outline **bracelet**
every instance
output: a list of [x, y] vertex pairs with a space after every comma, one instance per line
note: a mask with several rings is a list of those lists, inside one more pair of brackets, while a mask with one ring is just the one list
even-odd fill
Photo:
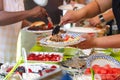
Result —
[[103, 15], [99, 14], [101, 15], [98, 16], [101, 22], [105, 22]]

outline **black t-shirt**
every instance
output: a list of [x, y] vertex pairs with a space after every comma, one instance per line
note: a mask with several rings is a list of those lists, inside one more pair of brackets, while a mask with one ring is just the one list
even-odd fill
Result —
[[113, 10], [114, 15], [118, 26], [118, 30], [120, 34], [120, 0], [112, 0], [112, 4]]
[[[48, 0], [48, 2], [47, 6], [44, 7], [47, 11], [50, 17], [51, 17], [54, 24], [58, 24], [60, 21], [60, 15], [62, 15], [62, 11], [58, 9], [58, 5], [59, 6], [63, 4], [63, 0]], [[32, 1], [34, 0], [24, 0], [25, 8], [27, 10], [34, 8], [36, 6], [38, 6]], [[48, 22], [46, 18], [42, 19], [38, 18], [28, 18], [28, 20], [32, 22], [41, 20], [46, 22], [47, 23]]]

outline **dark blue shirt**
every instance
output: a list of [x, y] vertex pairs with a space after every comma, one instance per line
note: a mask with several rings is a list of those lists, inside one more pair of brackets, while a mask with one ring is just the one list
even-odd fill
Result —
[[120, 34], [120, 0], [112, 0], [112, 6], [114, 15], [118, 26], [118, 30]]

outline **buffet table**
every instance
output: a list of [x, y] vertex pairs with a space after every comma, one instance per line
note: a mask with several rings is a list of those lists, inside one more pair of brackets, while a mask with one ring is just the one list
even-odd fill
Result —
[[[71, 58], [75, 55], [77, 54], [75, 53], [79, 52], [77, 51], [82, 49], [80, 49], [69, 47], [64, 47], [66, 48], [61, 47], [57, 48], [57, 47], [44, 46], [39, 43], [39, 41], [42, 37], [44, 35], [40, 36], [38, 35], [40, 34], [34, 35], [30, 33], [26, 34], [26, 31], [25, 34], [26, 35], [23, 34], [25, 37], [25, 35], [30, 36], [32, 38], [27, 38], [27, 39], [26, 42], [23, 43], [29, 43], [27, 41], [31, 41], [33, 42], [27, 45], [26, 44], [22, 45], [28, 48], [26, 48], [27, 50], [28, 55], [30, 51], [31, 52], [59, 52], [64, 53], [63, 61], [64, 61]], [[109, 49], [103, 49], [105, 50], [101, 49], [98, 49], [100, 50], [93, 49], [95, 50], [97, 51], [92, 51], [92, 53], [96, 52], [94, 53], [100, 53], [104, 52], [106, 55], [110, 55], [111, 56], [117, 60], [120, 61], [120, 52], [118, 48], [117, 50], [115, 49], [107, 48]], [[60, 72], [59, 72], [53, 75], [47, 77], [41, 80], [49, 80], [47, 79], [51, 80], [55, 80], [53, 79], [57, 80], [56, 79], [60, 80], [60, 79], [63, 75], [62, 71]], [[91, 53], [89, 53], [87, 51], [86, 55], [87, 53], [89, 54]], [[40, 61], [35, 61], [38, 62]]]

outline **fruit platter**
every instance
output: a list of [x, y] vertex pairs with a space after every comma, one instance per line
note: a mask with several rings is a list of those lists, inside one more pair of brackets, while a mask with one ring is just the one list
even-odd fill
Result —
[[108, 55], [102, 54], [98, 53], [100, 54], [94, 54], [89, 57], [88, 58], [86, 62], [86, 65], [87, 67], [84, 73], [85, 75], [89, 75], [92, 74], [91, 69], [93, 70], [94, 78], [96, 74], [96, 77], [99, 77], [100, 79], [101, 80], [119, 80], [120, 78], [120, 62], [119, 62], [113, 58]]
[[100, 54], [94, 54], [88, 57], [86, 61], [86, 70], [85, 68], [83, 74], [78, 74], [73, 77], [73, 80], [120, 80], [120, 62], [117, 61], [113, 58], [109, 56], [102, 53]]
[[27, 57], [27, 60], [31, 62], [50, 62], [54, 63], [61, 62], [63, 58], [63, 53], [57, 52], [30, 52]]
[[[117, 80], [118, 77], [120, 80], [120, 68], [113, 67], [108, 64], [104, 65], [106, 66], [101, 66], [96, 64], [91, 67], [94, 71], [94, 73], [98, 75], [101, 79], [102, 80]], [[88, 68], [85, 70], [85, 74], [88, 74], [86, 75], [91, 74], [90, 68]]]
[[[57, 65], [53, 64], [39, 63], [27, 63], [27, 67], [26, 64], [22, 64], [18, 66], [20, 67], [16, 67], [18, 68], [14, 71], [14, 74], [19, 74], [21, 76], [22, 80], [39, 80], [46, 77], [54, 74], [61, 71], [60, 67]], [[8, 64], [5, 69], [5, 72], [3, 73], [9, 73], [14, 66], [13, 64], [11, 65], [8, 66]], [[4, 65], [5, 64], [1, 65], [4, 66]]]

